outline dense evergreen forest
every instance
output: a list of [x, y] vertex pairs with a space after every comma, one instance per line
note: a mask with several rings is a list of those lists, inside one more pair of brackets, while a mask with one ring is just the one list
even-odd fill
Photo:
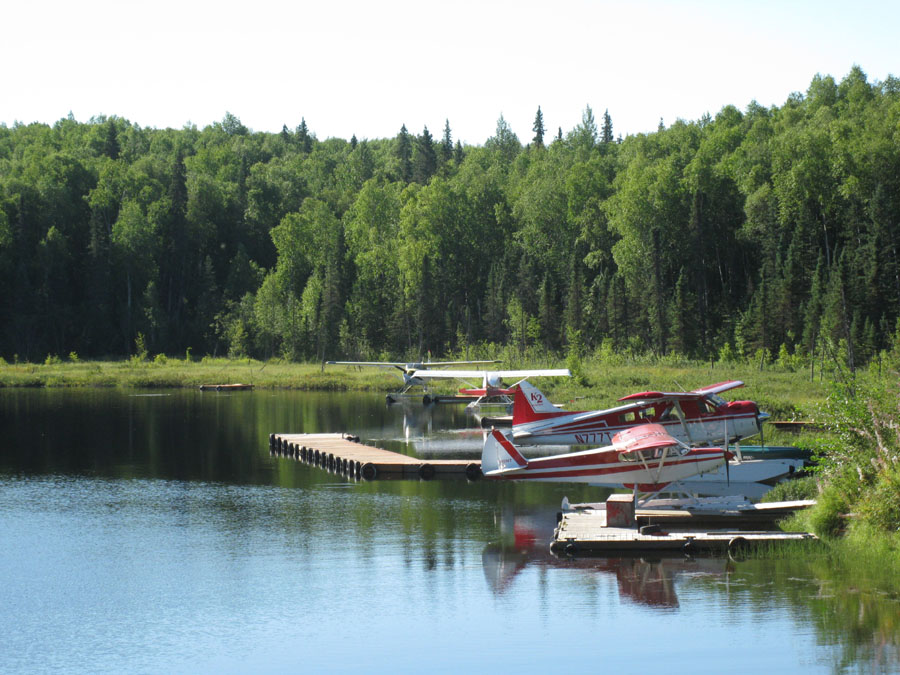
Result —
[[410, 358], [504, 345], [553, 353], [632, 352], [710, 359], [805, 359], [821, 351], [839, 355], [851, 368], [866, 363], [893, 338], [900, 310], [900, 79], [871, 83], [857, 67], [840, 82], [817, 75], [804, 95], [794, 94], [780, 107], [725, 107], [715, 116], [663, 126], [654, 133], [615, 138], [612, 117], [584, 109], [581, 123], [569, 132], [545, 130], [540, 107], [525, 143], [500, 116], [493, 136], [477, 147], [454, 142], [449, 120], [438, 138], [425, 127], [418, 136], [403, 126], [392, 139], [318, 139], [305, 120], [278, 133], [253, 133], [233, 115], [203, 129], [147, 129], [117, 117], [0, 127], [0, 358], [121, 357], [140, 349], [173, 355], [192, 353], [304, 360], [330, 358]]

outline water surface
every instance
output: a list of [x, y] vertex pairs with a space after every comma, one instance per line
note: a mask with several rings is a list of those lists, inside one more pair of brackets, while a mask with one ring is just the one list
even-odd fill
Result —
[[581, 501], [603, 499], [605, 491], [561, 485], [497, 485], [482, 481], [349, 481], [268, 452], [268, 433], [348, 431], [408, 453], [426, 456], [473, 456], [480, 444], [476, 421], [459, 406], [388, 408], [381, 396], [284, 392], [132, 392], [116, 390], [0, 390], [0, 579], [0, 613], [6, 627], [0, 640], [0, 672], [471, 672], [598, 668], [609, 671], [792, 673], [898, 672], [897, 591], [832, 576], [817, 560], [640, 559], [558, 559], [546, 548], [562, 496]]

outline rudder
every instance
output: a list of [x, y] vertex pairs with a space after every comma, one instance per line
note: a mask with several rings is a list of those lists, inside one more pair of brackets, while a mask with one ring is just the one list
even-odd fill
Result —
[[482, 455], [482, 473], [487, 476], [491, 473], [526, 468], [528, 462], [506, 437], [498, 430], [493, 427], [485, 439]]
[[552, 413], [553, 417], [564, 413], [551, 403], [543, 393], [525, 379], [518, 384], [514, 400], [513, 411], [513, 425], [522, 424], [541, 419]]

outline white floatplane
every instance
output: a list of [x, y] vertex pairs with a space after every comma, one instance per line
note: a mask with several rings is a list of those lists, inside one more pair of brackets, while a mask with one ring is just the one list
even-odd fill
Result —
[[502, 432], [494, 428], [486, 437], [482, 452], [482, 472], [487, 479], [502, 480], [530, 480], [560, 482], [575, 482], [615, 487], [622, 486], [644, 492], [655, 492], [674, 482], [717, 469], [733, 457], [732, 452], [722, 448], [692, 448], [672, 436], [660, 424], [645, 424], [616, 433], [610, 446], [527, 460]]
[[762, 432], [762, 422], [769, 417], [752, 401], [726, 401], [717, 394], [745, 385], [740, 381], [727, 381], [687, 392], [667, 392], [651, 391], [634, 394], [618, 399], [626, 404], [611, 409], [573, 412], [562, 410], [548, 401], [542, 392], [526, 381], [521, 381], [513, 399], [512, 439], [518, 444], [527, 445], [552, 444], [585, 445], [609, 444], [618, 432], [648, 423], [660, 424], [667, 433], [679, 440], [692, 445], [730, 443]]
[[[480, 386], [469, 384], [459, 390], [459, 395], [471, 399], [470, 406], [474, 407], [487, 401], [513, 404], [512, 398], [523, 383], [527, 384], [524, 379], [530, 377], [570, 377], [572, 372], [568, 369], [530, 369], [508, 370], [461, 370], [442, 369], [438, 370], [417, 370], [412, 375], [423, 380], [444, 379], [456, 379], [462, 381], [480, 381]], [[504, 380], [523, 380], [511, 385], [505, 385]]]
[[[466, 366], [483, 365], [499, 363], [499, 360], [477, 360], [429, 362], [398, 362], [376, 361], [333, 361], [326, 361], [324, 365], [340, 365], [364, 367], [394, 368], [400, 371], [400, 375], [403, 381], [403, 386], [399, 391], [387, 396], [387, 401], [391, 403], [407, 395], [408, 390], [416, 386], [423, 387], [427, 395], [427, 381], [419, 375], [425, 372], [429, 372], [433, 369], [443, 369], [453, 366]], [[450, 372], [445, 370], [441, 372]]]

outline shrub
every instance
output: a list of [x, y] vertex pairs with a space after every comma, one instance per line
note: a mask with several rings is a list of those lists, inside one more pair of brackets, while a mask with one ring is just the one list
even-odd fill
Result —
[[900, 473], [896, 469], [881, 472], [873, 489], [867, 491], [858, 504], [858, 512], [861, 519], [865, 524], [877, 530], [892, 532], [900, 531]]
[[788, 501], [801, 500], [817, 499], [819, 495], [818, 482], [814, 476], [804, 476], [796, 478], [785, 480], [774, 486], [772, 490], [765, 494], [761, 501], [766, 502]]
[[844, 529], [848, 506], [848, 502], [846, 498], [837, 487], [832, 486], [819, 495], [816, 505], [810, 510], [808, 520], [810, 528], [819, 536], [832, 537], [841, 533]]

